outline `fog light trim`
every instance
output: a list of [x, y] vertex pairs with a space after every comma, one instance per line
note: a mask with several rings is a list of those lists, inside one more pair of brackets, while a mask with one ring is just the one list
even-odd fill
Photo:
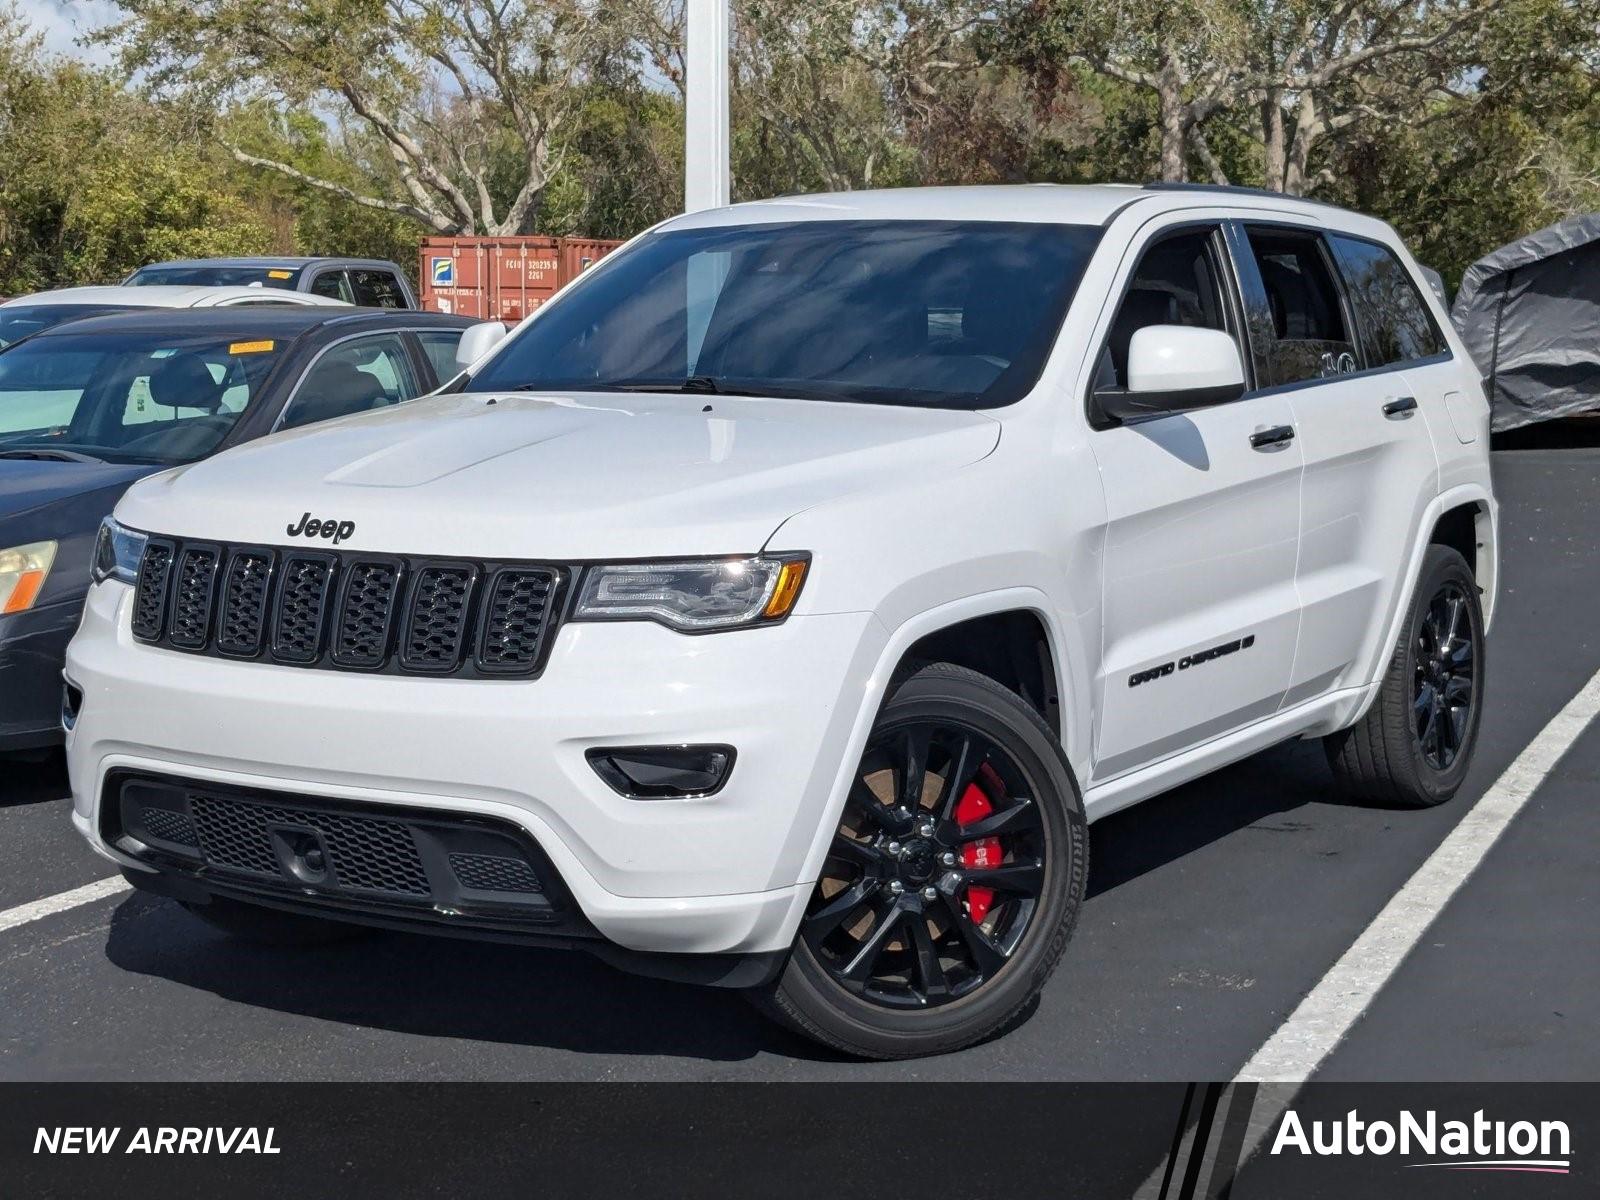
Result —
[[80, 715], [84, 698], [82, 690], [63, 676], [63, 686], [61, 716], [61, 725], [64, 732], [70, 733], [74, 729]]
[[731, 775], [736, 759], [736, 749], [726, 744], [600, 747], [588, 749], [586, 758], [599, 777], [618, 794], [633, 800], [694, 799], [716, 795]]

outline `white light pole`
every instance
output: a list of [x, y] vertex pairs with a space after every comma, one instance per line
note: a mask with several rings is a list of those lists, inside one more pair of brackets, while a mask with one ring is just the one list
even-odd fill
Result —
[[685, 210], [689, 212], [726, 205], [730, 202], [729, 67], [729, 0], [686, 0], [686, 103]]

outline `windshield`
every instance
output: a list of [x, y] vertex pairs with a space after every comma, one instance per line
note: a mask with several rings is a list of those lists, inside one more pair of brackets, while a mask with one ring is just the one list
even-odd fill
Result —
[[230, 286], [248, 286], [253, 285], [294, 290], [300, 272], [299, 268], [197, 265], [199, 266], [149, 266], [137, 271], [126, 280], [127, 285]]
[[152, 332], [98, 333], [91, 335], [63, 333], [30, 340], [0, 353], [0, 457], [89, 457], [116, 462], [148, 462], [170, 465], [197, 459], [213, 451], [255, 397], [285, 344], [282, 340]]
[[974, 409], [1013, 403], [1034, 386], [1100, 231], [1097, 227], [1001, 222], [821, 221], [664, 232], [604, 261], [584, 283], [552, 304], [463, 385], [466, 390], [632, 390], [706, 392]]
[[25, 337], [74, 318], [124, 310], [121, 306], [88, 304], [43, 304], [0, 307], [0, 349], [10, 345]]

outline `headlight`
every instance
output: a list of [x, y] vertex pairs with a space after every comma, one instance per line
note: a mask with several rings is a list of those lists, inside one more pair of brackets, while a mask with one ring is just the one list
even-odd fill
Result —
[[146, 534], [122, 526], [111, 517], [106, 517], [100, 526], [91, 569], [91, 577], [96, 584], [110, 578], [131, 584], [135, 582], [140, 561], [148, 538]]
[[785, 619], [796, 603], [810, 560], [804, 554], [597, 566], [588, 569], [573, 617], [580, 620], [652, 620], [684, 632], [704, 632], [773, 623]]
[[0, 551], [0, 615], [22, 612], [31, 608], [40, 594], [53, 562], [57, 549], [57, 541], [42, 541]]

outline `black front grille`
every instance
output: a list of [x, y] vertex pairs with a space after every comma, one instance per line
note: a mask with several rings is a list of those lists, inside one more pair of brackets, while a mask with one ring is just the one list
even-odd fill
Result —
[[172, 543], [152, 539], [147, 545], [141, 560], [136, 586], [137, 590], [132, 621], [133, 634], [142, 640], [156, 640], [165, 629], [168, 592], [170, 588], [171, 568], [175, 549]]
[[527, 862], [521, 858], [493, 855], [461, 853], [452, 853], [448, 857], [453, 872], [463, 887], [480, 890], [526, 893], [536, 893], [543, 890], [539, 879]]
[[334, 560], [324, 556], [310, 557], [290, 554], [286, 556], [281, 570], [271, 643], [273, 657], [284, 662], [308, 664], [316, 661], [322, 652], [324, 626], [335, 568]]
[[170, 842], [186, 846], [198, 846], [198, 840], [191, 821], [186, 815], [158, 807], [144, 807], [141, 814], [141, 824], [154, 837]]
[[395, 611], [400, 597], [401, 570], [397, 562], [358, 561], [352, 564], [345, 574], [339, 603], [332, 656], [337, 665], [370, 670], [382, 665], [390, 653]]
[[523, 829], [504, 819], [435, 809], [356, 802], [118, 770], [107, 772], [99, 811], [100, 833], [114, 847], [169, 874], [185, 875], [210, 892], [307, 907], [328, 914], [378, 914], [406, 922], [417, 921], [459, 930], [504, 931], [558, 926], [582, 933], [586, 928], [551, 861]]
[[267, 602], [273, 567], [273, 558], [270, 550], [238, 549], [231, 554], [223, 583], [220, 620], [217, 627], [216, 644], [222, 654], [249, 656], [259, 652], [262, 646], [267, 617]]
[[190, 543], [158, 538], [149, 541], [138, 573], [132, 630], [137, 640], [185, 651], [327, 669], [462, 676], [534, 676], [543, 668], [570, 573], [557, 566], [386, 557], [374, 555]]
[[169, 637], [173, 645], [187, 649], [196, 649], [205, 645], [209, 635], [219, 555], [219, 551], [214, 547], [192, 545], [185, 548], [179, 559], [170, 602]]
[[493, 578], [478, 647], [478, 661], [485, 671], [515, 673], [527, 670], [539, 660], [548, 623], [534, 616], [547, 609], [555, 583], [550, 573], [509, 568], [500, 571]]
[[421, 897], [431, 893], [414, 838], [406, 827], [398, 822], [309, 809], [231, 800], [215, 796], [191, 795], [189, 804], [201, 850], [210, 865], [278, 878], [282, 869], [272, 841], [272, 831], [310, 831], [320, 838], [340, 888]]
[[399, 657], [403, 665], [417, 671], [444, 672], [454, 670], [461, 661], [472, 593], [477, 573], [473, 567], [428, 565], [420, 570], [414, 583], [404, 630], [404, 643]]

